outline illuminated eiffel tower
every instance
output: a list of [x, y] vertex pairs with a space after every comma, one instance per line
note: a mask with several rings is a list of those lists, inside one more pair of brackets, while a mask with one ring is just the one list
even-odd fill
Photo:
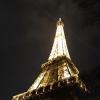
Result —
[[14, 96], [13, 95], [13, 100], [79, 100], [77, 95], [83, 93], [85, 93], [87, 90], [85, 85], [80, 79], [78, 75], [79, 75], [79, 71], [78, 70], [75, 66], [71, 60], [68, 50], [65, 38], [64, 31], [63, 26], [64, 28], [64, 24], [61, 20], [61, 18], [59, 18], [59, 21], [57, 23], [57, 28], [54, 40], [54, 43], [49, 57], [47, 62], [42, 64], [41, 66], [42, 70], [40, 74], [29, 89], [25, 92], [21, 94]]

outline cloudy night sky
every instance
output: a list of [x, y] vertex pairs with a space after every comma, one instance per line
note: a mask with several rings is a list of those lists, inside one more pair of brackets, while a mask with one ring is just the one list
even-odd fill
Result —
[[[9, 100], [13, 97], [12, 96], [20, 93], [25, 91], [31, 86], [35, 79], [41, 71], [41, 64], [47, 61], [48, 58], [51, 50], [56, 30], [56, 23], [60, 16], [61, 17], [63, 22], [64, 22], [64, 27], [66, 38], [67, 43], [70, 55], [72, 60], [79, 70], [81, 75], [83, 75], [83, 76], [92, 72], [91, 79], [93, 74], [96, 74], [95, 78], [99, 77], [97, 73], [100, 73], [100, 15], [100, 0], [1, 0], [0, 3], [0, 38], [1, 42], [0, 51], [1, 58], [0, 69], [0, 100]], [[100, 100], [100, 96], [96, 98], [98, 99], [92, 99], [95, 100]], [[99, 82], [99, 86], [100, 88], [100, 84]]]

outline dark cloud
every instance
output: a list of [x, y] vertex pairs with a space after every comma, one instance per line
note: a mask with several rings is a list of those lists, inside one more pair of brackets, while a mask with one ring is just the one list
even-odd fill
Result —
[[11, 96], [24, 91], [25, 90], [27, 90], [37, 76], [40, 71], [40, 65], [47, 60], [49, 54], [53, 43], [54, 34], [56, 29], [56, 22], [60, 16], [62, 18], [65, 24], [65, 33], [68, 46], [71, 57], [73, 61], [77, 66], [80, 71], [80, 73], [91, 72], [91, 70], [98, 68], [99, 65], [100, 67], [100, 45], [99, 47], [100, 41], [100, 27], [99, 29], [100, 23], [100, 19], [99, 15], [100, 11], [100, 4], [99, 0], [45, 0], [12, 0], [6, 1], [8, 0], [2, 0], [0, 4], [1, 9], [0, 10], [1, 11], [0, 18], [0, 22], [1, 30], [0, 28], [1, 38], [0, 36], [1, 44], [1, 62], [0, 77], [2, 81], [0, 86], [1, 90], [1, 95], [0, 99], [6, 100], [10, 99]]

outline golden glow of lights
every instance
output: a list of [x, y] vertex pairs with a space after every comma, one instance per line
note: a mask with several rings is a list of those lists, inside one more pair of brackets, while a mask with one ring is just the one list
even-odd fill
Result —
[[65, 78], [69, 78], [70, 76], [70, 75], [66, 66], [63, 68], [64, 74], [63, 80]]
[[33, 84], [29, 89], [28, 91], [31, 91], [37, 88], [38, 88], [39, 85], [46, 72], [45, 70], [44, 72], [40, 73], [40, 74]]
[[70, 60], [70, 57], [67, 46], [65, 38], [63, 26], [64, 26], [63, 22], [61, 21], [61, 17], [57, 23], [57, 26], [56, 33], [53, 46], [49, 57], [48, 60], [51, 60], [59, 56], [63, 56], [63, 55], [69, 58]]
[[[24, 95], [25, 94], [27, 93], [26, 92], [19, 94], [15, 96], [14, 95], [12, 100], [19, 100], [19, 97]], [[24, 100], [24, 96], [23, 99]]]

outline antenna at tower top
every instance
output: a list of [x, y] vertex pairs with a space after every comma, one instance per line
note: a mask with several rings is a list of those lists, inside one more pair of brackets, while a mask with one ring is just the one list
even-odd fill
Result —
[[64, 24], [61, 19], [60, 17], [59, 20], [57, 22], [57, 26], [61, 25], [64, 26]]
[[59, 18], [59, 21], [61, 21], [61, 18]]

